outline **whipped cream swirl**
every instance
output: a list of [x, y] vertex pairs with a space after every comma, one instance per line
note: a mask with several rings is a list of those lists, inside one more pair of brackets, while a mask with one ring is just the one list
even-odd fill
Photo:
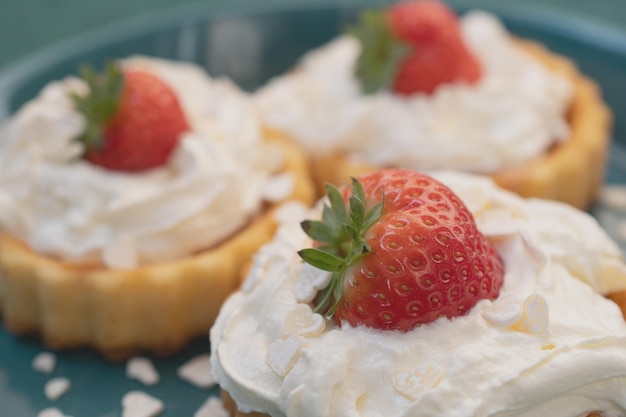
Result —
[[274, 241], [262, 248], [242, 290], [226, 301], [211, 334], [213, 378], [235, 399], [241, 412], [260, 411], [276, 417], [364, 416], [433, 417], [578, 417], [597, 410], [608, 416], [626, 415], [626, 324], [617, 305], [600, 294], [626, 289], [626, 267], [617, 247], [591, 217], [564, 204], [539, 200], [525, 200], [497, 188], [489, 179], [451, 172], [440, 172], [433, 175], [457, 193], [476, 218], [479, 229], [492, 241], [505, 264], [506, 274], [500, 296], [494, 300], [481, 300], [466, 316], [438, 320], [405, 333], [360, 327], [340, 327], [312, 312], [306, 303], [312, 290], [324, 284], [326, 273], [302, 264], [295, 251], [311, 243], [299, 228], [299, 220], [320, 214], [295, 205], [284, 206], [280, 213], [283, 222]]
[[192, 130], [184, 133], [179, 145], [165, 166], [138, 173], [125, 173], [105, 170], [79, 158], [84, 148], [76, 139], [85, 127], [85, 119], [74, 107], [69, 93], [86, 94], [87, 86], [79, 79], [71, 77], [51, 83], [0, 127], [0, 228], [27, 243], [34, 251], [77, 263], [104, 264], [111, 267], [127, 267], [177, 259], [217, 244], [245, 225], [260, 209], [268, 184], [283, 162], [278, 150], [264, 143], [259, 118], [249, 99], [228, 80], [211, 78], [195, 65], [144, 57], [134, 57], [121, 62], [124, 67], [141, 69], [157, 74], [176, 92]]
[[268, 125], [291, 135], [309, 152], [324, 155], [345, 155], [356, 162], [419, 169], [455, 169], [489, 174], [505, 167], [518, 165], [544, 152], [552, 145], [567, 139], [569, 132], [566, 114], [573, 90], [568, 80], [551, 72], [545, 66], [524, 52], [495, 17], [482, 12], [471, 12], [461, 19], [462, 36], [483, 67], [483, 77], [473, 85], [459, 83], [440, 85], [432, 95], [418, 94], [402, 96], [385, 91], [366, 96], [361, 93], [354, 71], [361, 46], [355, 38], [345, 35], [305, 55], [294, 71], [273, 80], [256, 94], [256, 100]]

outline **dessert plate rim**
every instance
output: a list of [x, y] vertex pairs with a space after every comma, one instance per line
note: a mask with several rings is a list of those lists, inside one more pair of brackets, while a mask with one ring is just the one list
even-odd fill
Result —
[[[32, 370], [31, 362], [35, 355], [46, 350], [37, 339], [29, 338], [15, 338], [7, 333], [0, 323], [0, 414], [8, 413], [14, 417], [33, 417], [44, 408], [55, 407], [72, 416], [115, 417], [121, 414], [121, 397], [130, 390], [141, 390], [164, 401], [165, 411], [161, 417], [192, 415], [208, 397], [218, 395], [217, 389], [205, 390], [193, 387], [176, 376], [178, 367], [190, 359], [209, 352], [208, 336], [193, 343], [180, 354], [169, 358], [152, 358], [162, 380], [156, 387], [147, 387], [125, 377], [125, 363], [111, 363], [88, 349], [58, 353], [58, 365], [50, 376]], [[221, 5], [199, 3], [148, 14], [109, 25], [63, 40], [43, 49], [33, 52], [0, 70], [0, 121], [10, 114], [10, 100], [15, 91], [32, 77], [41, 75], [51, 63], [58, 62], [70, 55], [84, 52], [97, 45], [116, 39], [152, 33], [156, 30], [213, 19], [235, 18], [243, 15], [250, 16], [266, 13], [291, 13], [314, 9], [333, 9], [383, 5], [390, 1], [372, 0], [342, 0], [338, 8], [336, 0], [304, 0], [286, 5], [286, 0], [269, 0], [265, 2], [253, 2], [244, 13], [236, 3]], [[626, 63], [626, 30], [616, 26], [544, 5], [530, 7], [516, 4], [507, 4], [496, 0], [458, 1], [451, 0], [451, 4], [461, 10], [480, 8], [494, 12], [510, 22], [568, 39], [588, 51], [600, 51], [608, 57], [613, 55]], [[43, 392], [45, 383], [54, 377], [68, 377], [73, 385], [70, 391], [56, 402], [48, 401]], [[612, 144], [624, 156], [626, 149], [622, 142]], [[616, 68], [626, 76], [626, 67]], [[616, 117], [626, 117], [617, 112]]]

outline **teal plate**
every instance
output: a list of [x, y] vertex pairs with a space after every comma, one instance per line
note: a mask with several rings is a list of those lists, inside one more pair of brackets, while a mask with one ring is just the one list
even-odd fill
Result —
[[[385, 3], [381, 1], [343, 0], [338, 7], [335, 1], [301, 1], [285, 10], [283, 1], [253, 2], [246, 12], [225, 6], [217, 8], [207, 4], [199, 4], [136, 19], [82, 35], [32, 55], [3, 70], [0, 79], [0, 120], [7, 117], [40, 90], [47, 82], [75, 72], [82, 62], [99, 66], [109, 59], [138, 53], [196, 62], [208, 69], [212, 75], [226, 75], [248, 90], [253, 90], [269, 78], [290, 68], [302, 53], [329, 40], [354, 19], [359, 7]], [[192, 344], [178, 355], [168, 358], [152, 358], [162, 380], [155, 387], [146, 387], [125, 377], [125, 363], [111, 363], [89, 350], [58, 352], [58, 364], [52, 376], [33, 371], [31, 364], [33, 357], [45, 349], [36, 338], [15, 338], [0, 328], [0, 417], [35, 417], [43, 408], [56, 407], [73, 417], [113, 417], [121, 415], [121, 399], [127, 391], [141, 390], [162, 400], [166, 406], [162, 417], [191, 417], [209, 396], [217, 395], [217, 389], [201, 390], [176, 377], [177, 368], [191, 358], [209, 351], [208, 336]], [[626, 33], [592, 23], [580, 18], [553, 12], [475, 0], [470, 6], [489, 10], [501, 16], [511, 31], [521, 36], [539, 40], [554, 50], [573, 58], [582, 70], [600, 83], [607, 101], [615, 114], [615, 126], [607, 182], [626, 185], [626, 38]], [[72, 383], [72, 389], [55, 403], [47, 400], [43, 392], [45, 382], [56, 376], [68, 377]], [[626, 213], [598, 206], [591, 211], [600, 218], [609, 221], [626, 219]], [[460, 12], [469, 9], [468, 3], [455, 2]]]

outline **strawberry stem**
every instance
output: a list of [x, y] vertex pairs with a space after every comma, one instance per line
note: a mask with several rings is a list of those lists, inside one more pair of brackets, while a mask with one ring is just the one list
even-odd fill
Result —
[[361, 45], [361, 52], [357, 61], [356, 76], [360, 83], [363, 93], [370, 94], [383, 89], [390, 89], [396, 74], [403, 58], [407, 55], [410, 48], [408, 44], [403, 43], [394, 37], [389, 28], [384, 11], [366, 11], [361, 14], [357, 24], [347, 30], [348, 32], [358, 39]]
[[103, 135], [104, 128], [117, 112], [122, 94], [124, 83], [124, 78], [121, 70], [115, 63], [111, 62], [107, 65], [104, 74], [97, 74], [93, 68], [89, 66], [84, 66], [80, 71], [80, 76], [86, 83], [89, 88], [89, 94], [83, 96], [73, 93], [72, 96], [76, 109], [85, 116], [86, 124], [84, 132], [78, 139], [85, 145], [85, 152], [97, 149], [103, 146], [104, 142]]
[[369, 210], [365, 210], [365, 193], [362, 185], [357, 179], [352, 178], [351, 193], [348, 210], [339, 190], [335, 187], [327, 184], [326, 188], [329, 204], [324, 205], [321, 221], [305, 220], [300, 224], [306, 234], [322, 245], [315, 248], [307, 248], [298, 252], [299, 256], [306, 262], [322, 270], [332, 272], [331, 281], [327, 287], [319, 291], [314, 301], [315, 305], [314, 311], [332, 317], [338, 306], [342, 297], [346, 271], [360, 259], [372, 250], [365, 239], [365, 235], [371, 226], [381, 217], [384, 204], [384, 194], [381, 202]]

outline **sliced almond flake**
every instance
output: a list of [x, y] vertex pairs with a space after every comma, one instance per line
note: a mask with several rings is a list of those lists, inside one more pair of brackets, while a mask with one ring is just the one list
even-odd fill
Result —
[[218, 398], [214, 397], [210, 397], [203, 404], [199, 409], [195, 412], [194, 417], [229, 417], [230, 415], [223, 405], [222, 401]]
[[494, 325], [501, 327], [508, 327], [519, 321], [522, 315], [521, 297], [515, 293], [509, 292], [501, 294], [493, 303], [490, 307], [484, 310], [481, 314], [484, 319]]
[[315, 337], [321, 335], [325, 329], [325, 320], [320, 314], [314, 313], [309, 305], [299, 303], [286, 316], [283, 325], [283, 333], [285, 336], [296, 335], [307, 337]]
[[523, 307], [523, 314], [519, 321], [515, 323], [512, 327], [515, 330], [531, 334], [542, 336], [549, 336], [549, 312], [547, 302], [544, 297], [536, 293], [530, 295], [524, 300]]
[[127, 361], [126, 368], [126, 376], [130, 379], [134, 379], [146, 385], [155, 385], [160, 381], [160, 377], [153, 364], [148, 358], [142, 357], [133, 357]]
[[200, 388], [211, 388], [216, 384], [211, 375], [210, 354], [204, 354], [196, 357], [187, 362], [177, 369], [177, 375], [182, 379]]
[[263, 198], [269, 202], [278, 202], [287, 198], [292, 192], [294, 188], [295, 182], [293, 175], [290, 173], [281, 173], [271, 177], [267, 183], [263, 191]]
[[418, 399], [427, 391], [437, 386], [445, 376], [445, 370], [438, 363], [432, 362], [417, 369], [403, 369], [395, 372], [392, 376], [392, 383], [394, 388], [400, 393], [411, 399]]
[[122, 417], [154, 417], [162, 413], [164, 406], [162, 401], [143, 392], [139, 391], [131, 391], [126, 393], [122, 399]]
[[297, 361], [299, 357], [301, 349], [301, 338], [297, 336], [291, 336], [284, 340], [279, 340], [274, 342], [269, 345], [266, 357], [266, 362], [276, 374], [282, 377], [286, 376], [291, 370]]
[[36, 417], [69, 417], [71, 416], [67, 416], [59, 410], [55, 408], [46, 408], [38, 413]]
[[37, 371], [42, 373], [49, 374], [53, 372], [55, 368], [56, 364], [56, 359], [57, 361], [56, 355], [50, 352], [41, 352], [33, 358], [32, 364], [32, 368]]
[[44, 389], [44, 393], [47, 398], [52, 401], [55, 401], [68, 392], [71, 386], [71, 383], [69, 379], [64, 377], [58, 377], [50, 380], [45, 384]]
[[319, 290], [327, 287], [331, 280], [332, 276], [331, 272], [321, 270], [309, 264], [305, 263], [302, 267], [302, 269], [295, 287], [295, 296], [298, 301], [303, 303], [307, 303], [313, 300]]

